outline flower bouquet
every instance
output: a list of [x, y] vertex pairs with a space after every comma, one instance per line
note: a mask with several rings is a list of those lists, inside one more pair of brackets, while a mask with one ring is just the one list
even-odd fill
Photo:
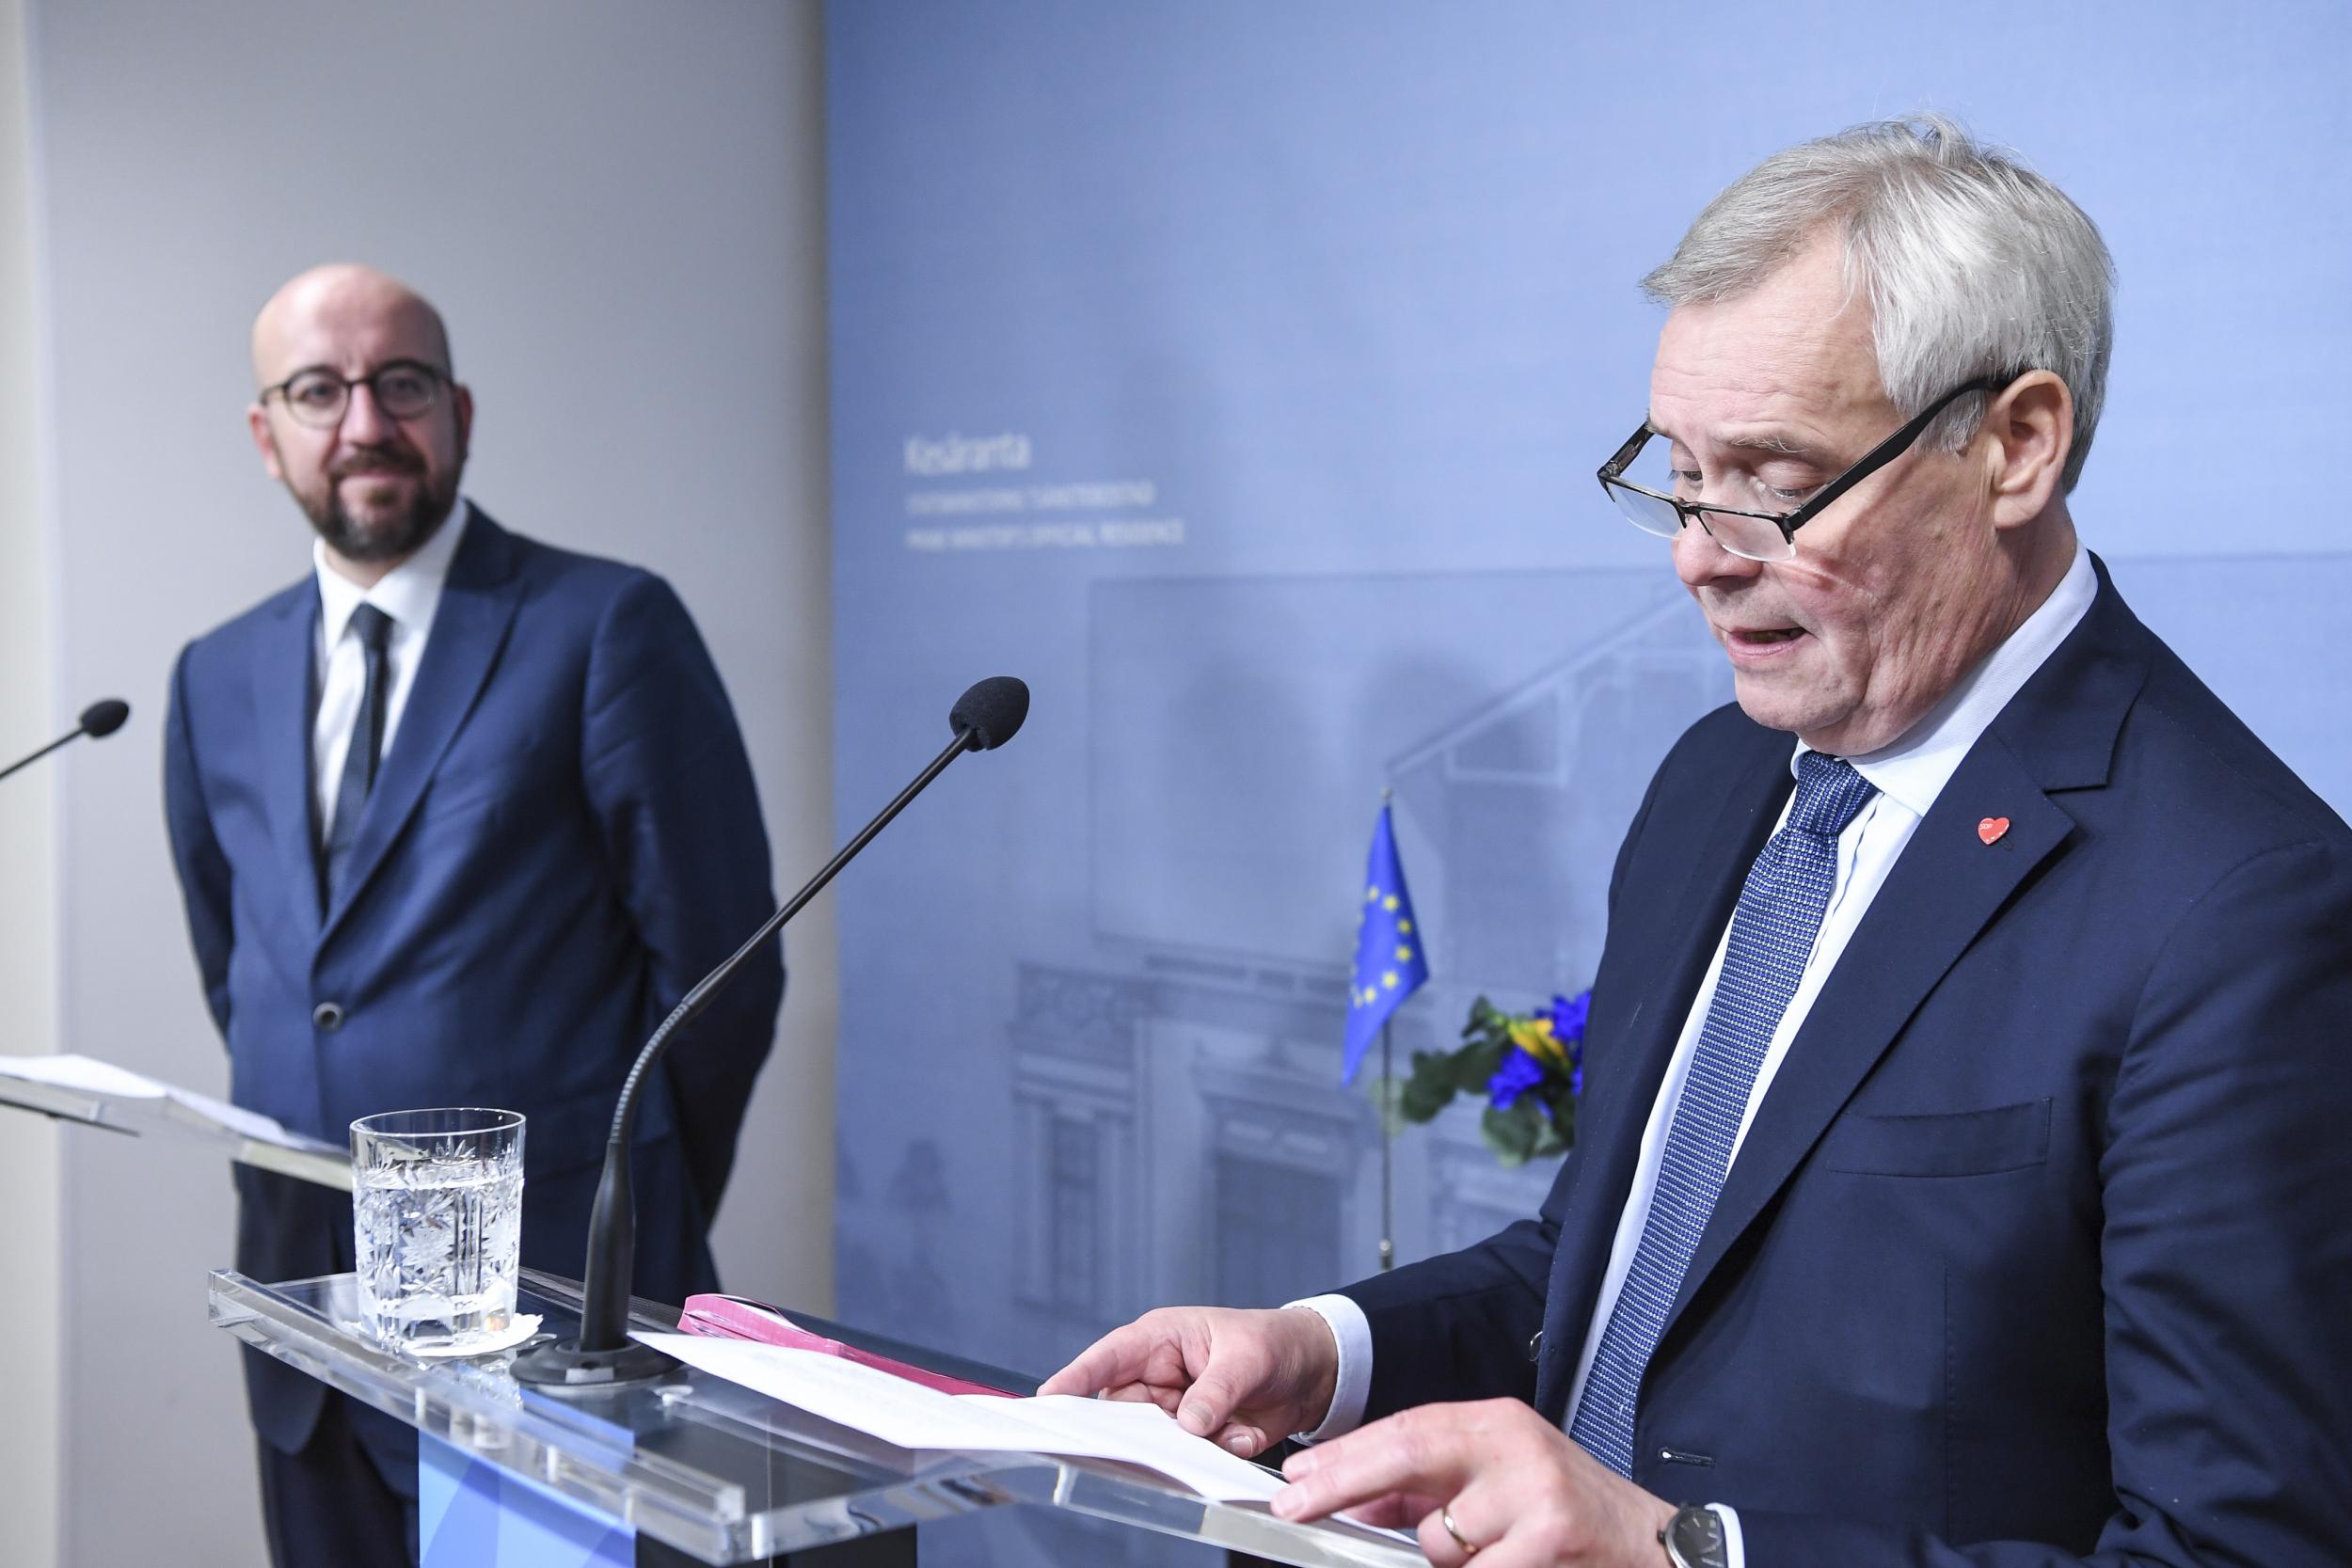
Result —
[[1574, 997], [1555, 996], [1549, 1008], [1527, 1014], [1505, 1013], [1482, 995], [1473, 1003], [1458, 1048], [1445, 1052], [1415, 1052], [1409, 1074], [1401, 1080], [1383, 1080], [1375, 1086], [1392, 1132], [1399, 1122], [1428, 1123], [1460, 1093], [1484, 1094], [1487, 1102], [1482, 1117], [1482, 1138], [1506, 1167], [1563, 1153], [1573, 1144], [1576, 1097], [1581, 1093], [1582, 1047], [1592, 994], [1589, 989]]

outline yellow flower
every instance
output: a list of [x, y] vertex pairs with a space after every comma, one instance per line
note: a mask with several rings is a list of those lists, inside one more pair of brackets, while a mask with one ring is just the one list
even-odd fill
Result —
[[1553, 1034], [1553, 1022], [1549, 1016], [1531, 1019], [1511, 1019], [1507, 1025], [1507, 1033], [1513, 1043], [1531, 1055], [1565, 1069], [1566, 1063], [1565, 1051]]

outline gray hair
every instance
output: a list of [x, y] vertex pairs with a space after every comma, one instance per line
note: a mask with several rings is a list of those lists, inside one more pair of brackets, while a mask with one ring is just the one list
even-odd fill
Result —
[[[1842, 234], [1847, 286], [1868, 293], [1877, 363], [1883, 391], [1907, 420], [1951, 388], [1980, 375], [2046, 369], [2064, 381], [2074, 400], [2074, 437], [2062, 482], [2072, 491], [2088, 455], [2104, 400], [2112, 338], [2113, 262], [2093, 223], [2070, 198], [2008, 150], [1980, 144], [1951, 119], [1925, 114], [1857, 126], [1776, 153], [1716, 197], [1692, 225], [1669, 261], [1644, 278], [1645, 292], [1668, 308], [1737, 296], [1756, 287], [1826, 230]], [[1987, 400], [1978, 393], [1957, 402], [1922, 437], [1944, 451], [1963, 448], [1979, 427]]]

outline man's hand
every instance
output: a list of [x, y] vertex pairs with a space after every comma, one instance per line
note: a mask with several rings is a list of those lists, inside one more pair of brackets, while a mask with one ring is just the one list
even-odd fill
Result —
[[1318, 1314], [1309, 1309], [1247, 1310], [1209, 1307], [1176, 1307], [1155, 1310], [1100, 1339], [1040, 1387], [1040, 1395], [1076, 1394], [1156, 1402], [1185, 1429], [1246, 1457], [1262, 1452], [1292, 1433], [1319, 1426], [1329, 1408], [1336, 1384], [1338, 1353], [1333, 1334]]
[[[1657, 1536], [1676, 1509], [1605, 1467], [1556, 1428], [1517, 1399], [1430, 1405], [1408, 1410], [1293, 1455], [1283, 1468], [1290, 1483], [1270, 1505], [1283, 1519], [1314, 1519], [1344, 1509], [1368, 1524], [1417, 1530], [1421, 1546], [1436, 1568], [1459, 1568], [1475, 1551], [1481, 1568], [1661, 1568], [1666, 1560]], [[1458, 1539], [1445, 1528], [1440, 1510], [1449, 1512]]]

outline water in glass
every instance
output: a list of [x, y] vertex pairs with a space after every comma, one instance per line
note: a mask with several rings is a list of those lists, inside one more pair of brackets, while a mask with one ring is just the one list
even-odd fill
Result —
[[511, 1112], [396, 1112], [354, 1122], [356, 1251], [361, 1326], [383, 1341], [423, 1352], [461, 1351], [470, 1343], [496, 1343], [508, 1330], [516, 1298], [522, 1184], [521, 1117]]

